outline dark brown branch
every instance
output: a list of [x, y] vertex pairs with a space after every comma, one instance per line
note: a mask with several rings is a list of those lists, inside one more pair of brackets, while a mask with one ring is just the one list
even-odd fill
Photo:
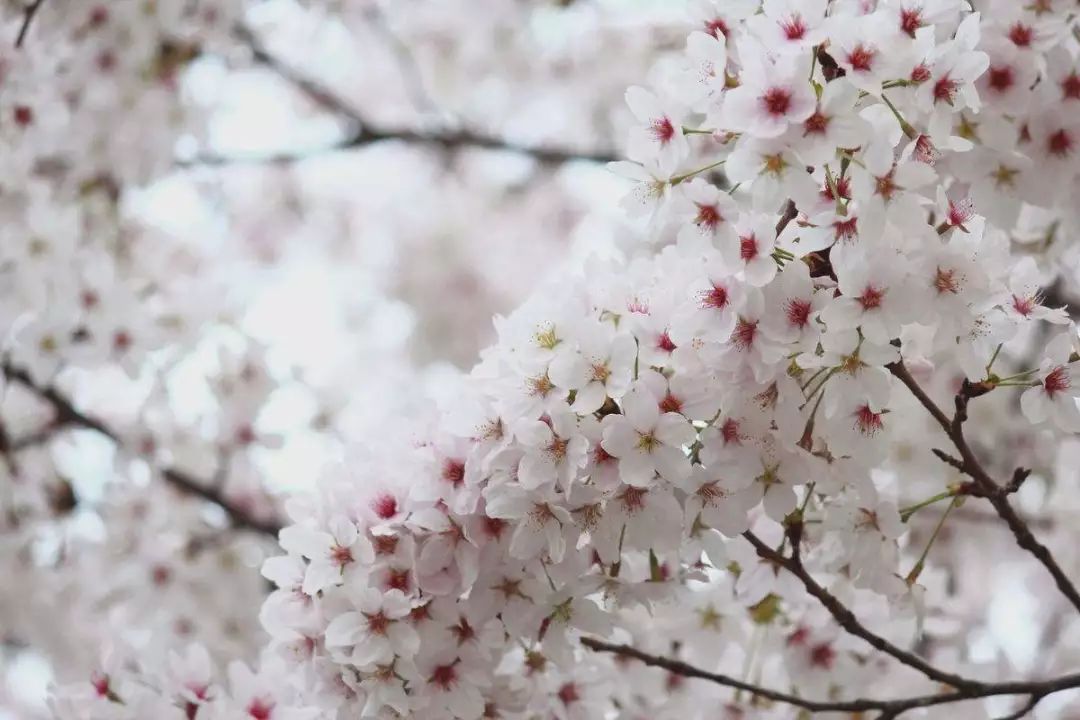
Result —
[[876, 649], [887, 654], [931, 679], [955, 688], [969, 691], [983, 687], [982, 683], [934, 667], [913, 653], [904, 650], [866, 628], [844, 604], [825, 588], [795, 559], [784, 555], [771, 547], [748, 530], [743, 535], [755, 548], [759, 556], [792, 573], [801, 581], [808, 593], [819, 601], [845, 631], [864, 640]]
[[1080, 686], [1080, 674], [1067, 675], [1049, 680], [976, 684], [967, 689], [899, 699], [857, 699], [845, 701], [815, 701], [741, 681], [723, 674], [710, 672], [676, 659], [649, 654], [628, 645], [610, 643], [583, 636], [582, 645], [598, 652], [605, 652], [636, 659], [649, 666], [661, 668], [679, 676], [706, 680], [750, 693], [758, 697], [802, 708], [811, 712], [841, 712], [854, 713], [880, 711], [879, 718], [894, 718], [909, 710], [995, 696], [1028, 694], [1032, 696], [1025, 708], [1025, 712], [1034, 706], [1035, 699], [1057, 692]]
[[24, 42], [35, 17], [43, 5], [45, 0], [36, 0], [27, 6], [24, 12], [23, 20], [16, 38], [15, 45], [16, 48], [21, 48]]
[[460, 128], [425, 129], [394, 127], [379, 127], [369, 122], [364, 113], [347, 100], [268, 52], [250, 30], [240, 27], [234, 33], [249, 48], [255, 61], [271, 70], [297, 88], [318, 106], [347, 120], [353, 129], [338, 142], [310, 152], [238, 156], [202, 156], [181, 166], [211, 166], [242, 163], [261, 163], [280, 164], [296, 162], [316, 154], [348, 150], [384, 141], [396, 141], [430, 146], [446, 151], [476, 148], [510, 152], [528, 156], [544, 164], [560, 164], [572, 161], [603, 163], [621, 159], [613, 152], [515, 143], [499, 137]]
[[1059, 591], [1080, 611], [1080, 593], [1058, 564], [1048, 548], [1037, 540], [1009, 502], [1008, 495], [1019, 488], [1028, 475], [1028, 470], [1019, 468], [1015, 471], [1009, 483], [1003, 486], [989, 476], [971, 449], [964, 435], [963, 424], [967, 418], [967, 404], [971, 398], [983, 394], [979, 386], [973, 386], [965, 381], [960, 392], [955, 397], [955, 415], [950, 420], [912, 376], [901, 360], [887, 366], [891, 373], [904, 384], [941, 426], [960, 454], [959, 469], [973, 479], [980, 492], [974, 493], [986, 498], [1012, 531], [1018, 545], [1033, 555], [1051, 574]]
[[[5, 364], [2, 371], [8, 380], [18, 384], [52, 407], [54, 417], [47, 431], [54, 431], [66, 427], [82, 428], [93, 431], [111, 440], [118, 446], [123, 445], [120, 435], [102, 422], [78, 410], [69, 399], [52, 386], [40, 386], [24, 369]], [[209, 485], [176, 469], [164, 468], [159, 470], [161, 477], [170, 485], [185, 494], [198, 497], [221, 508], [228, 517], [233, 527], [276, 537], [281, 527], [276, 521], [256, 517], [223, 496], [218, 488]], [[7, 444], [12, 451], [27, 445], [19, 441]], [[45, 438], [44, 432], [29, 436], [37, 443]]]

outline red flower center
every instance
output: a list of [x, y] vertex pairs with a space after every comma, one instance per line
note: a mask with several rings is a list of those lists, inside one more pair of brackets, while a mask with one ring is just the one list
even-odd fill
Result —
[[824, 134], [827, 130], [829, 119], [818, 110], [804, 122], [804, 135], [817, 134]]
[[712, 289], [704, 292], [701, 296], [701, 304], [703, 308], [722, 309], [728, 305], [729, 300], [728, 293], [725, 287], [721, 285], [713, 284]]
[[761, 97], [761, 101], [764, 107], [769, 114], [775, 116], [781, 116], [787, 113], [790, 108], [791, 102], [791, 92], [785, 88], [774, 87], [766, 91]]
[[449, 664], [437, 666], [428, 681], [445, 691], [449, 691], [456, 682], [457, 678], [456, 672], [454, 664]]
[[381, 493], [372, 501], [372, 508], [378, 518], [383, 520], [387, 520], [395, 516], [398, 511], [398, 506], [397, 499], [388, 493]]
[[1003, 93], [1012, 87], [1015, 81], [1012, 66], [1000, 66], [998, 67], [991, 67], [988, 72], [987, 81], [990, 88], [998, 92]]
[[1052, 398], [1058, 393], [1068, 389], [1071, 384], [1071, 379], [1068, 372], [1064, 366], [1058, 366], [1047, 375], [1043, 382], [1044, 389], [1049, 397]]
[[810, 302], [802, 299], [792, 298], [787, 301], [785, 305], [785, 314], [790, 325], [801, 328], [808, 325], [812, 306]]
[[884, 298], [886, 291], [868, 284], [857, 300], [864, 310], [868, 310], [875, 309], [880, 307]]
[[1075, 70], [1062, 80], [1061, 86], [1064, 99], [1069, 99], [1080, 100], [1080, 76]]
[[566, 706], [568, 706], [580, 700], [579, 692], [576, 685], [571, 682], [569, 682], [562, 685], [558, 690], [557, 695], [560, 701]]
[[864, 404], [857, 409], [855, 413], [855, 425], [857, 430], [864, 435], [871, 436], [883, 429], [883, 423], [881, 417], [881, 413], [875, 413], [869, 406]]
[[923, 26], [920, 8], [902, 8], [900, 15], [900, 25], [902, 32], [914, 38], [917, 29]]
[[275, 703], [260, 699], [253, 699], [247, 708], [248, 715], [256, 720], [270, 720]]
[[1066, 157], [1071, 153], [1074, 143], [1072, 136], [1068, 133], [1066, 129], [1061, 128], [1049, 136], [1047, 140], [1047, 150], [1049, 154], [1059, 157]]
[[853, 70], [860, 72], [868, 72], [871, 70], [877, 51], [860, 43], [852, 51], [848, 53], [847, 61]]
[[948, 74], [945, 74], [935, 82], [933, 89], [933, 95], [935, 103], [942, 102], [952, 105], [960, 86], [958, 82], [950, 78]]
[[810, 661], [813, 666], [831, 670], [836, 654], [831, 645], [822, 643], [812, 648], [810, 654]]
[[758, 248], [755, 234], [751, 233], [749, 236], [740, 236], [740, 258], [745, 262], [751, 261], [758, 256]]
[[1029, 47], [1033, 38], [1033, 30], [1030, 26], [1017, 22], [1010, 27], [1008, 34], [1009, 39], [1016, 45], [1020, 47]]
[[694, 221], [700, 228], [713, 230], [724, 220], [717, 207], [718, 206], [706, 204], [697, 204], [698, 212]]
[[462, 461], [450, 459], [445, 461], [442, 472], [442, 478], [455, 487], [459, 487], [464, 483], [465, 471], [465, 466]]
[[652, 120], [650, 127], [650, 131], [654, 138], [662, 144], [666, 144], [672, 140], [676, 133], [675, 128], [670, 119], [666, 116]]
[[669, 391], [659, 403], [659, 407], [662, 412], [681, 412], [682, 408], [682, 401], [673, 395]]
[[657, 341], [657, 348], [669, 353], [675, 351], [676, 346], [671, 339], [667, 331], [661, 333]]
[[730, 340], [735, 347], [741, 351], [745, 351], [753, 346], [756, 336], [758, 323], [747, 319], [740, 317], [734, 329]]
[[788, 40], [794, 41], [802, 39], [805, 35], [807, 28], [806, 24], [802, 17], [797, 13], [795, 13], [785, 20], [780, 21], [780, 26]]

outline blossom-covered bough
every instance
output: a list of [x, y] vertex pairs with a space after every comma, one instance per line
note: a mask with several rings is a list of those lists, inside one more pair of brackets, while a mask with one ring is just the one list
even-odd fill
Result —
[[[728, 0], [696, 3], [684, 54], [657, 67], [651, 89], [630, 89], [629, 161], [611, 165], [635, 183], [624, 204], [646, 229], [647, 243], [541, 286], [520, 309], [496, 321], [498, 339], [474, 368], [409, 421], [410, 431], [373, 439], [347, 473], [325, 476], [314, 493], [290, 498], [279, 540], [285, 554], [266, 561], [262, 573], [276, 586], [258, 616], [271, 637], [256, 671], [237, 661], [220, 680], [200, 647], [104, 668], [89, 681], [58, 687], [52, 705], [59, 718], [418, 718], [771, 717], [1026, 716], [1070, 717], [1080, 679], [1076, 654], [1058, 647], [1029, 679], [981, 660], [949, 626], [952, 594], [934, 575], [935, 553], [980, 554], [952, 531], [972, 507], [984, 506], [1060, 593], [1038, 597], [1066, 636], [1080, 613], [1074, 540], [1061, 525], [1035, 532], [1020, 499], [1032, 487], [1076, 489], [1059, 459], [1080, 427], [1074, 379], [1080, 341], [1067, 309], [1048, 301], [1042, 288], [1066, 288], [1074, 275], [1080, 182], [1080, 40], [1075, 2]], [[51, 403], [60, 422], [124, 437], [76, 410], [15, 353], [8, 376]], [[243, 387], [259, 386], [256, 365], [242, 363], [220, 395], [251, 411]], [[238, 525], [273, 532], [275, 524], [215, 497]], [[234, 422], [228, 437], [254, 443], [251, 426]], [[98, 338], [97, 326], [77, 320], [73, 330]], [[164, 480], [183, 487], [187, 476], [164, 470]], [[39, 351], [58, 340], [37, 332]]]

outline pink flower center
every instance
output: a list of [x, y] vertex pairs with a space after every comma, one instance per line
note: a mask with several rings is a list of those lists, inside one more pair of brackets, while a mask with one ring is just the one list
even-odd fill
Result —
[[801, 328], [808, 325], [812, 306], [810, 302], [806, 300], [796, 298], [792, 298], [787, 301], [785, 305], [785, 312], [788, 323], [793, 326]]
[[958, 272], [954, 269], [946, 269], [938, 267], [934, 276], [933, 284], [939, 294], [949, 293], [954, 294], [958, 293], [960, 285], [959, 281], [956, 276]]
[[955, 96], [959, 89], [960, 85], [957, 81], [953, 80], [947, 73], [936, 81], [933, 88], [934, 103], [945, 102], [951, 106], [954, 102]]
[[274, 706], [273, 702], [268, 701], [261, 699], [253, 699], [247, 708], [248, 715], [255, 720], [270, 720]]
[[697, 204], [698, 212], [694, 221], [700, 228], [712, 230], [716, 228], [723, 220], [723, 218], [715, 205], [703, 204]]
[[826, 133], [830, 119], [818, 110], [804, 122], [804, 136], [812, 134], [822, 135]]
[[663, 351], [668, 353], [673, 352], [676, 348], [676, 346], [671, 339], [667, 331], [661, 333], [657, 341], [657, 349], [663, 350]]
[[1069, 155], [1073, 149], [1074, 143], [1072, 136], [1068, 133], [1066, 129], [1062, 128], [1051, 134], [1047, 140], [1047, 150], [1049, 154], [1059, 157], [1065, 157]]
[[672, 140], [676, 133], [674, 126], [668, 117], [664, 116], [653, 120], [650, 125], [650, 131], [654, 138], [662, 144], [666, 144]]
[[669, 391], [659, 403], [659, 407], [662, 412], [681, 412], [683, 404], [681, 400], [673, 395]]
[[1069, 99], [1080, 100], [1080, 76], [1075, 70], [1062, 80], [1061, 86], [1064, 99]]
[[770, 115], [778, 117], [784, 115], [789, 111], [791, 104], [791, 92], [785, 88], [775, 87], [766, 91], [760, 98], [763, 106]]
[[950, 200], [948, 208], [948, 223], [954, 226], [963, 227], [964, 223], [971, 219], [974, 214], [974, 206], [970, 199], [966, 198], [958, 202], [954, 202]]
[[864, 404], [857, 409], [855, 413], [855, 426], [858, 431], [866, 436], [871, 436], [883, 429], [883, 423], [881, 417], [881, 413], [875, 413], [868, 405]]
[[1071, 379], [1068, 372], [1064, 366], [1058, 366], [1047, 375], [1043, 382], [1044, 390], [1051, 399], [1058, 393], [1067, 390], [1071, 384]]
[[741, 435], [738, 420], [731, 418], [727, 418], [721, 426], [720, 431], [721, 436], [726, 444], [741, 444]]
[[852, 51], [848, 53], [847, 60], [852, 69], [858, 72], [870, 72], [877, 52], [876, 50], [860, 43]]
[[722, 310], [728, 305], [729, 301], [728, 293], [725, 287], [714, 283], [711, 290], [706, 291], [702, 293], [700, 298], [702, 307]]
[[923, 25], [920, 8], [902, 8], [900, 15], [900, 27], [903, 32], [914, 39], [916, 31]]
[[1033, 38], [1033, 30], [1030, 26], [1017, 22], [1010, 27], [1008, 34], [1009, 39], [1018, 47], [1029, 47]]
[[576, 685], [571, 682], [569, 682], [562, 685], [558, 690], [557, 695], [560, 701], [566, 706], [568, 706], [580, 700], [579, 692]]
[[387, 520], [395, 516], [398, 511], [398, 506], [397, 499], [388, 493], [383, 493], [375, 497], [372, 503], [372, 509], [378, 518], [383, 520]]
[[392, 620], [381, 611], [373, 614], [364, 614], [367, 621], [367, 627], [370, 633], [377, 635], [385, 635], [388, 628]]
[[737, 350], [746, 351], [752, 347], [756, 337], [758, 322], [749, 320], [745, 318], [740, 317], [734, 329], [730, 340]]
[[619, 498], [625, 510], [630, 513], [636, 513], [644, 508], [645, 498], [648, 492], [646, 489], [628, 485], [619, 497]]
[[987, 83], [991, 89], [1000, 93], [1004, 93], [1012, 87], [1015, 81], [1014, 76], [1014, 72], [1011, 66], [999, 66], [989, 68], [987, 79]]
[[705, 23], [705, 32], [717, 39], [728, 34], [729, 30], [726, 23], [721, 18], [716, 18]]
[[740, 236], [740, 258], [745, 262], [749, 262], [758, 256], [758, 247], [755, 234], [751, 233], [749, 236]]
[[927, 135], [920, 135], [916, 140], [914, 154], [915, 159], [927, 165], [934, 165], [940, 156], [939, 152]]
[[350, 548], [339, 545], [334, 545], [330, 551], [330, 558], [333, 563], [342, 567], [354, 561]]
[[879, 308], [882, 304], [886, 291], [871, 285], [868, 285], [857, 299], [864, 310], [869, 310]]
[[838, 220], [833, 223], [834, 231], [834, 237], [835, 241], [851, 242], [857, 239], [858, 232], [857, 217], [851, 217], [843, 220]]
[[780, 27], [784, 33], [788, 40], [794, 41], [802, 39], [805, 35], [807, 28], [806, 24], [802, 17], [798, 13], [794, 13], [785, 20], [779, 22]]
[[442, 470], [442, 479], [449, 483], [456, 488], [461, 486], [464, 482], [465, 472], [465, 466], [462, 461], [450, 459], [445, 461]]
[[810, 661], [813, 666], [830, 670], [835, 660], [836, 654], [831, 645], [823, 643], [812, 648], [810, 654]]
[[437, 686], [444, 691], [449, 691], [457, 681], [457, 677], [454, 663], [438, 666], [434, 669], [430, 678], [429, 682]]
[[909, 77], [910, 81], [917, 84], [927, 81], [931, 76], [931, 68], [924, 62], [923, 62], [914, 67]]

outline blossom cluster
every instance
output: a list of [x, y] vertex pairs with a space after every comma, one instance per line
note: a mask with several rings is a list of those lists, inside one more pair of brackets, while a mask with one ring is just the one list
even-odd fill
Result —
[[[828, 592], [897, 639], [918, 632], [936, 598], [924, 573], [939, 528], [966, 495], [987, 495], [966, 445], [950, 450], [972, 397], [1017, 398], [1026, 421], [1055, 437], [1080, 430], [1074, 375], [1080, 338], [1065, 309], [1045, 306], [1041, 289], [1072, 260], [1080, 132], [1075, 20], [1063, 2], [969, 4], [956, 0], [701, 2], [682, 59], [659, 68], [653, 88], [631, 88], [626, 101], [639, 123], [630, 133], [629, 161], [611, 168], [637, 182], [623, 205], [646, 225], [650, 242], [625, 258], [601, 262], [540, 288], [521, 308], [496, 322], [498, 340], [436, 406], [412, 419], [413, 437], [377, 438], [346, 470], [329, 473], [314, 495], [291, 499], [279, 557], [267, 561], [262, 573], [277, 586], [259, 615], [272, 638], [257, 672], [235, 663], [222, 684], [198, 648], [132, 674], [126, 666], [61, 690], [53, 705], [59, 717], [315, 718], [712, 717], [791, 717], [791, 708], [596, 652], [599, 637], [749, 678], [804, 699], [832, 700], [934, 693], [935, 682], [868, 650], [849, 634], [851, 621], [807, 595], [808, 585], [776, 556], [829, 578]], [[954, 427], [935, 427], [921, 383], [960, 397]], [[1037, 331], [1050, 333], [1031, 366], [1002, 370], [1016, 342]], [[901, 507], [920, 462], [938, 474], [930, 499]], [[934, 507], [944, 510], [936, 531], [913, 542], [911, 524]], [[940, 652], [933, 659], [968, 673], [971, 662]], [[945, 705], [920, 711], [933, 718], [958, 712]]]

